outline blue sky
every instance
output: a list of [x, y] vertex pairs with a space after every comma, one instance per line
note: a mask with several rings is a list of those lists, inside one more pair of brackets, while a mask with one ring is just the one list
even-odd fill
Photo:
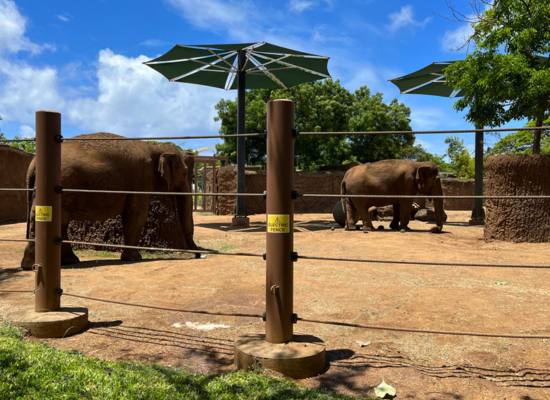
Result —
[[[398, 89], [386, 80], [404, 75], [435, 61], [463, 59], [467, 51], [450, 51], [462, 44], [464, 36], [470, 28], [467, 24], [450, 21], [438, 15], [452, 16], [445, 0], [422, 1], [418, 0], [282, 0], [278, 1], [226, 0], [48, 0], [0, 0], [0, 117], [0, 127], [7, 137], [34, 136], [34, 115], [37, 110], [54, 110], [62, 113], [63, 135], [69, 137], [79, 134], [104, 131], [130, 136], [175, 136], [217, 134], [220, 124], [213, 121], [215, 104], [222, 98], [234, 99], [237, 92], [171, 82], [141, 63], [166, 52], [175, 44], [239, 43], [264, 41], [298, 50], [330, 57], [329, 68], [330, 74], [352, 92], [364, 84], [373, 92], [383, 92], [386, 103], [395, 98], [412, 109], [411, 125], [414, 130], [472, 129], [461, 114], [453, 111], [453, 99], [416, 95], [400, 95]], [[417, 139], [428, 151], [442, 155], [445, 151], [444, 135], [418, 135]], [[183, 145], [195, 149], [216, 144], [215, 140], [189, 140]], [[465, 13], [469, 12], [469, 0], [457, 0], [453, 3]], [[474, 135], [461, 135], [468, 148], [473, 149]], [[523, 126], [523, 122], [515, 122], [508, 127]], [[496, 139], [488, 137], [489, 146]]]

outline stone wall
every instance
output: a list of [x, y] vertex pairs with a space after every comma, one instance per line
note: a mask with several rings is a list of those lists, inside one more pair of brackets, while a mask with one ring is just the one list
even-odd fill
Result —
[[[294, 187], [299, 193], [316, 194], [340, 194], [340, 185], [345, 173], [340, 171], [323, 171], [319, 172], [295, 172], [294, 181]], [[331, 213], [335, 204], [338, 200], [334, 198], [299, 198], [295, 201], [295, 213]], [[474, 195], [474, 180], [452, 179], [442, 179], [443, 195]], [[236, 166], [229, 166], [217, 169], [217, 184], [219, 193], [236, 193]], [[266, 171], [246, 171], [245, 182], [245, 193], [262, 193], [266, 188]], [[245, 202], [248, 215], [265, 213], [266, 201], [261, 197], [246, 197]], [[234, 215], [236, 201], [234, 197], [225, 197], [218, 197], [217, 214], [222, 215]], [[444, 210], [472, 210], [474, 206], [474, 200], [450, 200], [444, 200]], [[212, 171], [207, 176], [207, 191], [212, 193]], [[211, 208], [209, 199], [207, 209]], [[428, 206], [434, 207], [429, 202]]]
[[[533, 243], [550, 242], [550, 200], [532, 199], [509, 200], [487, 199], [484, 235], [486, 239], [491, 239], [512, 242], [529, 242]], [[490, 156], [486, 161], [487, 179], [487, 195], [500, 196], [508, 195], [525, 196], [550, 196], [550, 155], [517, 154], [511, 155]]]
[[[26, 152], [17, 148], [5, 145], [0, 145], [0, 188], [26, 188], [26, 176], [29, 165], [34, 157], [34, 155]], [[27, 192], [5, 191], [0, 191], [0, 224], [25, 221], [27, 212]]]

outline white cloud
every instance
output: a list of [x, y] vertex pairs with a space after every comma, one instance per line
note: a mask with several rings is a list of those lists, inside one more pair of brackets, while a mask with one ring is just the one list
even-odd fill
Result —
[[27, 125], [21, 125], [19, 128], [19, 136], [25, 138], [30, 138], [35, 137], [35, 131], [31, 126]]
[[23, 62], [10, 62], [0, 58], [0, 108], [2, 111], [2, 116], [7, 120], [17, 121], [27, 124], [34, 124], [34, 113], [39, 110], [53, 110], [57, 111], [63, 108], [65, 102], [58, 92], [58, 78], [57, 71], [52, 67], [37, 68], [29, 65]]
[[454, 30], [450, 31], [446, 31], [441, 41], [442, 49], [449, 51], [455, 51], [462, 48], [462, 47], [466, 42], [469, 37], [474, 33], [474, 30], [470, 24], [464, 23], [458, 28]]
[[44, 47], [52, 47], [50, 46], [40, 46], [31, 42], [28, 38], [24, 36], [26, 23], [26, 18], [21, 15], [18, 10], [15, 2], [8, 0], [0, 0], [0, 53], [5, 52], [3, 51], [14, 53], [21, 51], [29, 51], [32, 53], [38, 53], [42, 51]]
[[168, 82], [162, 75], [142, 64], [148, 57], [142, 56], [131, 58], [113, 53], [110, 49], [100, 51], [97, 72], [99, 94], [95, 97], [81, 97], [68, 102], [66, 114], [70, 122], [82, 129], [93, 131], [106, 131], [128, 136], [181, 136], [195, 134], [214, 134], [220, 125], [212, 120], [215, 115], [214, 106], [225, 93], [219, 89], [187, 84]]
[[414, 20], [414, 13], [411, 5], [401, 7], [400, 12], [396, 12], [389, 15], [391, 22], [389, 26], [390, 31], [394, 32], [401, 28], [408, 27], [406, 26], [423, 28], [431, 19], [430, 17], [426, 18], [421, 22]]
[[64, 22], [68, 22], [72, 19], [72, 15], [68, 13], [64, 12], [64, 13], [57, 15], [57, 18], [62, 21]]
[[257, 11], [252, 1], [244, 0], [235, 0], [230, 2], [219, 0], [164, 0], [169, 4], [176, 9], [183, 19], [198, 28], [211, 31], [218, 32], [227, 31], [233, 38], [241, 38], [248, 37], [250, 32], [252, 22], [256, 20]]
[[139, 44], [142, 46], [149, 47], [158, 47], [167, 46], [171, 43], [168, 43], [168, 42], [156, 39], [148, 39], [150, 40], [146, 40]]
[[297, 13], [301, 13], [307, 9], [311, 8], [316, 4], [312, 1], [300, 0], [290, 0], [289, 5], [290, 10]]

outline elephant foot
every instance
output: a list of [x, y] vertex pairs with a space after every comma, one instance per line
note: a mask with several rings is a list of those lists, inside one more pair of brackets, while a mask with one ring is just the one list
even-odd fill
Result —
[[375, 229], [374, 226], [369, 226], [371, 227], [364, 225], [363, 227], [363, 231], [367, 232], [371, 232], [376, 230]]
[[121, 260], [126, 261], [138, 261], [142, 260], [142, 257], [138, 250], [134, 249], [124, 249], [121, 255]]
[[80, 262], [80, 260], [78, 256], [77, 256], [71, 251], [70, 253], [66, 254], [61, 257], [61, 265], [65, 265], [76, 264]]
[[403, 227], [400, 227], [400, 231], [403, 232], [409, 232], [412, 230], [407, 226]]
[[442, 231], [442, 226], [435, 226], [430, 229], [430, 232], [435, 233], [441, 233]]
[[399, 225], [398, 223], [394, 224], [395, 223], [390, 223], [389, 227], [391, 228], [389, 229], [395, 230], [399, 230]]

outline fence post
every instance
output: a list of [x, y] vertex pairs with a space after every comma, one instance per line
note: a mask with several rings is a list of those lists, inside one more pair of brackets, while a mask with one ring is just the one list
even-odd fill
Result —
[[61, 236], [61, 194], [56, 191], [56, 187], [61, 187], [61, 113], [49, 111], [37, 111], [36, 116], [36, 158], [35, 239], [35, 246], [36, 250], [35, 257], [36, 270], [35, 291], [35, 312], [56, 311], [60, 309], [61, 287], [61, 244], [57, 241]]
[[275, 370], [293, 378], [300, 379], [311, 377], [322, 372], [326, 364], [326, 346], [322, 340], [312, 335], [293, 333], [293, 324], [298, 322], [298, 317], [293, 312], [293, 262], [299, 258], [293, 250], [294, 201], [297, 193], [293, 191], [294, 165], [294, 143], [296, 135], [294, 129], [294, 103], [289, 100], [272, 100], [267, 103], [267, 159], [266, 252], [264, 256], [266, 263], [266, 310], [264, 317], [266, 324], [266, 334], [251, 333], [240, 336], [235, 341], [235, 366], [246, 369], [256, 365]]
[[274, 100], [267, 103], [267, 195], [266, 212], [267, 216], [266, 253], [267, 268], [266, 277], [266, 341], [272, 343], [284, 343], [292, 340], [293, 336], [293, 263], [292, 259], [293, 245], [293, 236], [294, 202], [292, 198], [294, 171], [294, 139], [292, 131], [294, 126], [294, 103], [289, 100]]

